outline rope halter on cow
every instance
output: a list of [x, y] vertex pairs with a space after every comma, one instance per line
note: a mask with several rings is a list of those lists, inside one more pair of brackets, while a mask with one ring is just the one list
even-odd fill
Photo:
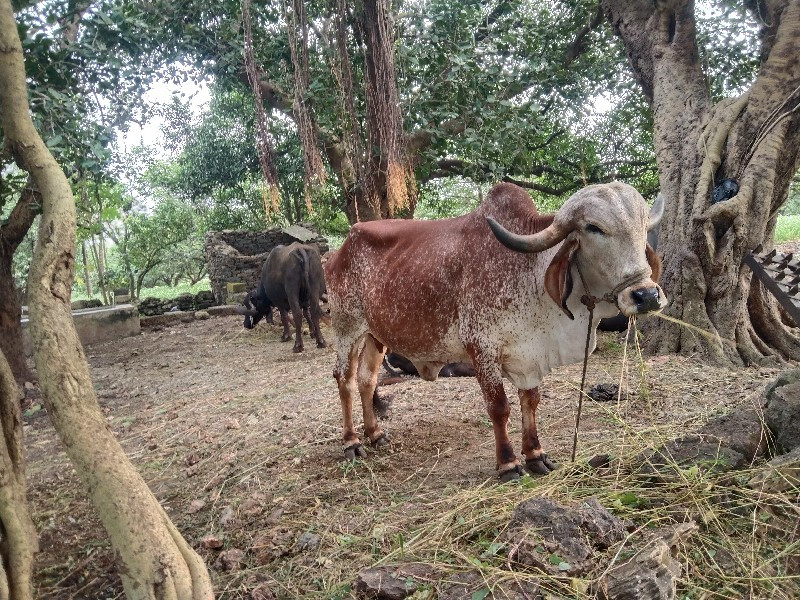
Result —
[[580, 421], [581, 417], [586, 375], [590, 350], [591, 335], [593, 328], [593, 315], [596, 305], [601, 302], [609, 302], [619, 308], [618, 297], [623, 290], [651, 275], [649, 269], [642, 269], [626, 278], [609, 292], [601, 297], [591, 295], [580, 267], [575, 260], [575, 266], [585, 293], [581, 296], [581, 303], [587, 307], [589, 314], [581, 381], [578, 399], [578, 404], [574, 429], [572, 454], [571, 455], [571, 462], [575, 462], [576, 456]]

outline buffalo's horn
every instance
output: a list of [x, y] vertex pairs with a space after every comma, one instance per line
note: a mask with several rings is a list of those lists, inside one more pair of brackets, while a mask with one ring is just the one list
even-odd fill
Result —
[[649, 218], [647, 230], [651, 231], [657, 228], [661, 221], [664, 213], [664, 197], [663, 193], [659, 193], [656, 198], [649, 212]]
[[487, 217], [488, 223], [494, 235], [503, 245], [512, 250], [520, 252], [529, 253], [539, 252], [550, 248], [563, 240], [566, 236], [568, 232], [563, 230], [554, 222], [549, 226], [543, 230], [537, 233], [528, 235], [521, 235], [510, 232], [491, 217]]

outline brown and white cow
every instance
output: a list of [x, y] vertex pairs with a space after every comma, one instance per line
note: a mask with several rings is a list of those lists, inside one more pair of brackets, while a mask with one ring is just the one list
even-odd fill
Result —
[[543, 452], [537, 434], [535, 413], [540, 400], [538, 385], [553, 367], [579, 361], [583, 358], [589, 315], [580, 298], [585, 294], [601, 299], [593, 314], [591, 348], [595, 347], [595, 329], [599, 319], [621, 311], [628, 316], [662, 309], [667, 301], [656, 282], [661, 264], [647, 244], [648, 207], [641, 195], [631, 186], [616, 182], [591, 186], [576, 192], [555, 215], [540, 215], [525, 190], [505, 182], [494, 187], [482, 204], [465, 216], [437, 221], [387, 220], [355, 224], [343, 245], [325, 265], [333, 329], [339, 340], [335, 374], [343, 411], [345, 457], [366, 456], [352, 422], [353, 397], [361, 396], [365, 436], [378, 447], [390, 441], [376, 420], [371, 398], [386, 347], [408, 356], [424, 379], [434, 380], [447, 362], [472, 362], [494, 429], [498, 473], [504, 481], [523, 473], [506, 430], [510, 409], [502, 379], [505, 375], [519, 390], [523, 427], [522, 449], [529, 472], [546, 473], [555, 468]]

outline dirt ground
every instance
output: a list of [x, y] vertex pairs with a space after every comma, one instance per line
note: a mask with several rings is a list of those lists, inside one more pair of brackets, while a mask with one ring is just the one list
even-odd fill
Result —
[[[332, 376], [334, 349], [318, 349], [306, 337], [306, 351], [299, 355], [279, 341], [280, 327], [261, 324], [253, 331], [244, 330], [238, 317], [222, 317], [184, 324], [87, 349], [99, 401], [110, 426], [178, 528], [209, 564], [220, 598], [245, 598], [258, 586], [277, 597], [348, 598], [356, 571], [402, 549], [449, 499], [496, 484], [492, 430], [475, 379], [408, 380], [380, 390], [394, 398], [385, 426], [394, 441], [355, 466], [341, 462], [339, 402]], [[670, 437], [740, 403], [756, 403], [765, 385], [778, 371], [772, 368], [713, 369], [682, 357], [639, 358], [634, 347], [623, 348], [619, 334], [603, 334], [597, 351], [590, 360], [587, 384], [623, 382], [623, 398], [604, 403], [585, 403], [578, 460], [584, 461], [600, 451], [621, 454], [639, 444], [642, 433]], [[36, 584], [38, 598], [122, 598], [109, 543], [46, 416], [35, 404], [24, 416], [31, 505], [40, 540]], [[565, 464], [570, 458], [580, 364], [556, 370], [544, 381], [538, 423], [543, 447], [554, 460]], [[519, 409], [515, 406], [510, 422], [512, 439], [520, 443]], [[220, 550], [203, 547], [206, 536], [216, 536], [222, 543]], [[333, 334], [322, 328], [330, 343]]]

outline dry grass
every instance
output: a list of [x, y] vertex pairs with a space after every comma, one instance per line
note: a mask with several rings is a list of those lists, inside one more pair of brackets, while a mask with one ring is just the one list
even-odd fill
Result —
[[[340, 410], [331, 375], [333, 350], [312, 348], [299, 357], [278, 341], [279, 329], [263, 326], [246, 333], [236, 318], [222, 318], [144, 334], [120, 344], [94, 347], [89, 353], [100, 401], [122, 443], [184, 535], [212, 567], [220, 598], [244, 598], [263, 580], [278, 598], [347, 598], [357, 571], [366, 566], [414, 561], [435, 565], [441, 577], [477, 568], [492, 586], [538, 575], [519, 571], [499, 537], [518, 501], [535, 495], [570, 503], [591, 496], [644, 533], [691, 519], [701, 526], [680, 553], [685, 566], [679, 588], [684, 598], [795, 598], [800, 594], [800, 579], [785, 575], [785, 563], [800, 556], [796, 531], [792, 543], [786, 531], [799, 522], [797, 490], [776, 496], [748, 487], [749, 470], [726, 477], [683, 468], [673, 483], [655, 486], [632, 474], [625, 464], [640, 451], [693, 429], [714, 415], [744, 403], [757, 404], [765, 383], [777, 374], [775, 369], [718, 370], [679, 356], [640, 358], [635, 347], [625, 348], [615, 336], [605, 335], [590, 362], [586, 383], [620, 383], [624, 393], [608, 404], [585, 400], [577, 464], [563, 464], [554, 474], [513, 485], [496, 484], [491, 428], [475, 380], [453, 379], [430, 383], [414, 379], [383, 389], [395, 397], [388, 427], [394, 444], [353, 465], [340, 463]], [[42, 541], [37, 583], [40, 598], [121, 598], [108, 543], [42, 412], [26, 418], [31, 500]], [[557, 370], [545, 380], [539, 416], [539, 436], [551, 458], [566, 461], [570, 455], [580, 364]], [[229, 572], [215, 565], [219, 552], [201, 548], [200, 540], [207, 534], [221, 535], [226, 547], [246, 551], [240, 568]], [[549, 589], [564, 597], [582, 598], [608, 560], [583, 579], [541, 578]], [[584, 461], [596, 453], [611, 453], [611, 467], [590, 471]], [[618, 561], [630, 555], [637, 535], [610, 550]], [[432, 580], [416, 597], [434, 597], [441, 580]], [[520, 439], [518, 410], [509, 422], [512, 439]], [[234, 520], [222, 526], [219, 519], [226, 507], [232, 507]], [[206, 504], [192, 513], [191, 503], [199, 499]]]

